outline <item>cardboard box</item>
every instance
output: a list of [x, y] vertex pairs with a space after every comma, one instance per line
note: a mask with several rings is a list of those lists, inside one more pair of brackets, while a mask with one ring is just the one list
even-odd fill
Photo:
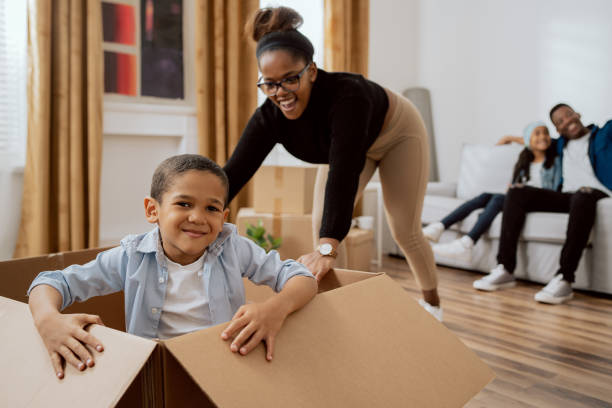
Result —
[[345, 239], [346, 243], [347, 261], [347, 268], [355, 270], [366, 271], [370, 270], [374, 243], [374, 234], [372, 230], [368, 230], [356, 228], [351, 228]]
[[313, 252], [312, 215], [275, 214], [269, 213], [258, 213], [252, 208], [241, 208], [238, 213], [236, 220], [239, 235], [246, 236], [247, 224], [257, 226], [260, 219], [263, 223], [266, 233], [270, 233], [274, 238], [281, 237], [283, 242], [278, 250], [281, 259], [297, 259], [302, 255]]
[[299, 215], [312, 213], [313, 197], [314, 188], [317, 171], [316, 167], [261, 166], [255, 175], [254, 180], [254, 210], [260, 213], [289, 214], [297, 214]]
[[[47, 255], [9, 260], [0, 262], [0, 278], [2, 282], [0, 286], [0, 296], [28, 303], [27, 290], [34, 279], [40, 272], [48, 270], [60, 270], [74, 264], [84, 264], [94, 259], [98, 253], [110, 247], [57, 253]], [[106, 326], [118, 330], [125, 330], [124, 300], [122, 292], [102, 297], [95, 297], [84, 303], [76, 304], [66, 309], [65, 313], [75, 313], [79, 312], [100, 315]]]
[[[0, 361], [5, 368], [0, 375], [0, 406], [20, 407], [51, 406], [64, 407], [73, 406], [106, 407], [110, 406], [181, 407], [201, 406], [238, 407], [461, 407], [493, 378], [493, 372], [453, 334], [426, 312], [398, 285], [385, 275], [343, 270], [337, 270], [329, 273], [321, 283], [320, 294], [301, 310], [288, 317], [277, 339], [274, 360], [267, 363], [263, 343], [247, 356], [233, 354], [219, 336], [225, 324], [160, 342], [144, 339], [101, 326], [92, 326], [89, 330], [106, 345], [103, 353], [94, 352], [97, 365], [81, 373], [69, 366], [63, 381], [55, 379], [47, 353], [34, 327], [26, 304], [0, 297]], [[248, 299], [264, 300], [271, 292], [268, 288], [252, 286], [246, 285]], [[23, 273], [31, 276], [37, 273], [22, 260]], [[7, 273], [7, 263], [0, 263], [0, 273]], [[113, 300], [108, 295], [103, 300]]]

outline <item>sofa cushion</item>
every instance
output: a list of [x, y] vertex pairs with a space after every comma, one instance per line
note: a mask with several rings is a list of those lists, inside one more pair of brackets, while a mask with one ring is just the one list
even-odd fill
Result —
[[457, 188], [457, 198], [468, 200], [484, 192], [499, 193], [505, 192], [511, 180], [514, 165], [523, 147], [515, 144], [511, 145], [492, 146], [477, 144], [464, 144], [462, 151]]
[[[561, 244], [564, 242], [568, 219], [568, 214], [548, 213], [534, 212], [527, 215], [524, 228], [521, 234], [521, 239], [526, 240]], [[422, 216], [422, 222], [426, 224], [439, 221], [467, 200], [442, 196], [426, 195], [425, 198]], [[451, 229], [466, 234], [471, 230], [477, 221], [478, 217], [482, 210], [475, 210], [468, 217], [450, 227]], [[501, 232], [501, 228], [502, 212], [495, 219], [488, 231], [484, 234], [490, 238], [499, 239]]]
[[444, 196], [426, 194], [424, 198], [424, 203], [421, 220], [425, 224], [439, 221], [457, 207], [466, 201], [457, 198]]
[[[561, 244], [565, 241], [568, 219], [568, 214], [552, 213], [538, 212], [528, 213], [521, 235], [521, 240], [545, 242]], [[502, 214], [500, 213], [496, 218], [487, 232], [489, 238], [499, 239], [501, 234], [501, 228]]]

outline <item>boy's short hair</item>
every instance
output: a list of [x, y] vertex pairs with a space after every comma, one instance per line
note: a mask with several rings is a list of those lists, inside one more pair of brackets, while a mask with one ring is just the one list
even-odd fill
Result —
[[556, 105], [550, 110], [549, 115], [549, 116], [552, 122], [552, 117], [555, 111], [562, 107], [566, 107], [573, 110], [568, 104], [564, 103], [559, 103]]
[[176, 176], [184, 172], [192, 170], [205, 171], [210, 172], [219, 178], [225, 188], [226, 192], [224, 200], [224, 207], [226, 207], [229, 193], [229, 182], [226, 174], [220, 166], [212, 160], [203, 156], [196, 154], [183, 154], [176, 155], [164, 160], [156, 169], [153, 175], [150, 193], [152, 198], [161, 203], [163, 194], [168, 190]]

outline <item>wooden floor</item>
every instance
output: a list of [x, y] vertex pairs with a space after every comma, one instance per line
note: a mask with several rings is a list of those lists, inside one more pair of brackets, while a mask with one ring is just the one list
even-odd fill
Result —
[[[482, 276], [475, 272], [439, 267], [439, 290], [444, 312], [444, 324], [481, 357], [496, 372], [496, 378], [465, 407], [538, 407], [612, 407], [612, 296], [599, 296], [586, 292], [575, 292], [574, 299], [567, 304], [553, 306], [536, 303], [532, 297], [543, 286], [522, 281], [514, 288], [493, 293], [479, 292], [472, 288], [472, 282]], [[386, 257], [380, 270], [387, 273], [416, 297], [420, 293], [405, 261]]]

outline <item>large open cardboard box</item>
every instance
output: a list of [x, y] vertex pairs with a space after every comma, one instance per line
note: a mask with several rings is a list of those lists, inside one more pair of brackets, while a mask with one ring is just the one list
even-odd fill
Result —
[[[25, 300], [25, 290], [38, 271], [57, 267], [62, 268], [73, 261], [84, 262], [95, 255], [96, 250], [2, 262], [0, 268], [3, 283], [0, 293], [0, 362], [3, 368], [0, 378], [0, 406], [23, 407], [113, 406], [178, 407], [206, 406], [235, 407], [461, 407], [493, 378], [492, 371], [453, 334], [421, 308], [402, 288], [385, 275], [343, 270], [330, 272], [320, 284], [320, 294], [301, 310], [288, 317], [278, 337], [273, 362], [266, 362], [263, 343], [246, 357], [232, 353], [220, 337], [224, 324], [165, 341], [158, 342], [133, 336], [107, 327], [94, 326], [89, 329], [106, 345], [103, 353], [94, 352], [96, 366], [83, 372], [67, 367], [65, 380], [56, 380], [43, 344], [34, 327], [27, 305], [10, 299]], [[84, 310], [97, 313], [114, 326], [122, 322], [123, 305], [122, 296], [102, 296], [72, 307], [72, 312]], [[247, 298], [255, 302], [272, 294], [268, 288], [255, 286], [246, 281]]]

